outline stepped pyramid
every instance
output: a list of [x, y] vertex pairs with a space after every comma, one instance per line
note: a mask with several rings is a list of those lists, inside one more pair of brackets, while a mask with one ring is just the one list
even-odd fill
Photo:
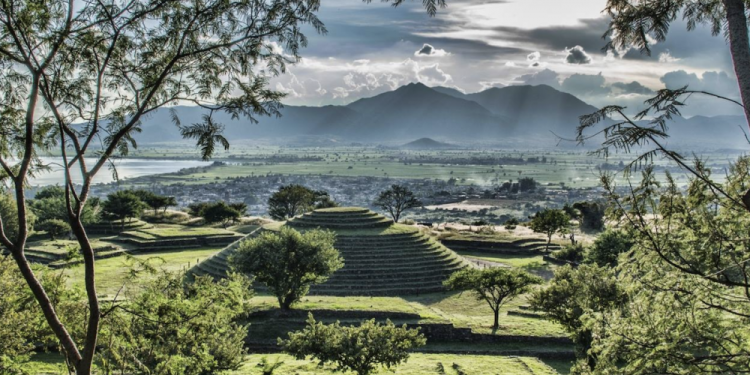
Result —
[[[317, 228], [333, 230], [337, 235], [335, 246], [344, 258], [344, 267], [332, 275], [327, 282], [311, 287], [311, 295], [341, 295], [388, 296], [411, 295], [443, 291], [442, 283], [452, 273], [469, 265], [458, 255], [412, 226], [397, 224], [383, 216], [364, 208], [345, 207], [341, 208], [320, 209], [294, 218], [286, 222], [270, 224], [247, 236], [253, 236], [265, 230], [279, 230], [283, 224], [301, 231]], [[225, 277], [228, 268], [227, 261], [242, 240], [240, 240], [192, 268], [190, 272], [197, 275], [209, 274], [215, 277]]]

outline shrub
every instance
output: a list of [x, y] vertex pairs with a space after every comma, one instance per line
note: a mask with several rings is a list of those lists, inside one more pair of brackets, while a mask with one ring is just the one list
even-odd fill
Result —
[[316, 322], [310, 313], [307, 327], [301, 331], [290, 333], [287, 340], [279, 340], [285, 351], [299, 359], [303, 359], [309, 356], [317, 359], [322, 364], [332, 362], [339, 371], [352, 371], [360, 375], [368, 375], [374, 372], [378, 366], [383, 366], [389, 369], [407, 360], [411, 349], [425, 345], [427, 339], [416, 329], [407, 329], [405, 325], [397, 328], [389, 319], [385, 324], [376, 323], [374, 319], [365, 321], [360, 326], [341, 326], [339, 322], [327, 325], [320, 322]]
[[584, 259], [585, 252], [586, 250], [582, 244], [578, 243], [574, 245], [567, 245], [562, 249], [558, 251], [551, 254], [552, 257], [559, 260], [576, 263], [581, 263]]
[[48, 220], [41, 222], [36, 227], [38, 230], [45, 231], [53, 242], [57, 238], [65, 235], [69, 233], [71, 229], [69, 224], [63, 220], [57, 219], [48, 219]]

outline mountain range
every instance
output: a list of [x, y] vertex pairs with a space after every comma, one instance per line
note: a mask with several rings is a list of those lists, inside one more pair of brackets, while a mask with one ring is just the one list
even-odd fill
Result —
[[[367, 98], [360, 99], [344, 106], [283, 106], [280, 117], [258, 117], [257, 125], [246, 119], [234, 120], [223, 114], [215, 114], [215, 120], [225, 125], [225, 135], [229, 140], [250, 139], [268, 139], [284, 143], [303, 137], [330, 138], [338, 141], [400, 144], [416, 139], [427, 137], [454, 142], [493, 143], [536, 143], [541, 146], [549, 145], [560, 137], [573, 138], [581, 115], [592, 113], [598, 109], [573, 96], [545, 85], [492, 88], [469, 95], [448, 87], [428, 87], [420, 83], [411, 83], [391, 91]], [[696, 117], [688, 119], [677, 117], [670, 126], [680, 128], [672, 142], [690, 143], [695, 142], [704, 143], [708, 140], [712, 145], [726, 147], [725, 137], [735, 144], [738, 138], [744, 141], [736, 125], [744, 123], [744, 118], [736, 116]], [[162, 108], [143, 120], [143, 132], [134, 136], [139, 143], [175, 142], [181, 139], [178, 129], [171, 122], [170, 109]], [[177, 106], [173, 107], [183, 124], [199, 121], [204, 111], [198, 107]]]

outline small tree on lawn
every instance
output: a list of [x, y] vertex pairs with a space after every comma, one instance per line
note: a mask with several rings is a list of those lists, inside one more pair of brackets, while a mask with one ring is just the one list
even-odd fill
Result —
[[370, 375], [380, 366], [391, 368], [400, 364], [408, 359], [410, 350], [426, 344], [426, 338], [416, 329], [407, 329], [405, 325], [401, 327], [395, 326], [390, 320], [383, 324], [376, 323], [374, 319], [362, 322], [360, 326], [341, 326], [339, 322], [327, 325], [317, 321], [310, 315], [305, 329], [290, 333], [287, 340], [278, 340], [285, 351], [299, 359], [304, 359], [309, 356], [319, 360], [321, 364], [328, 363], [334, 363], [338, 371], [352, 371], [360, 375]]
[[323, 197], [320, 193], [312, 190], [304, 186], [294, 184], [280, 187], [278, 191], [271, 195], [268, 201], [268, 213], [273, 219], [282, 221], [312, 210], [315, 206], [318, 197]]
[[452, 274], [443, 284], [450, 290], [469, 291], [473, 292], [476, 296], [478, 300], [487, 302], [494, 314], [494, 320], [493, 329], [499, 328], [499, 310], [504, 303], [530, 290], [531, 285], [538, 284], [543, 281], [539, 278], [519, 269], [493, 268], [481, 270], [469, 268]]
[[378, 206], [382, 209], [388, 212], [395, 222], [398, 222], [402, 213], [406, 210], [411, 208], [420, 207], [422, 204], [407, 187], [400, 185], [392, 185], [391, 188], [380, 193], [374, 204]]
[[535, 233], [542, 233], [546, 235], [548, 240], [544, 251], [548, 251], [552, 236], [556, 233], [565, 231], [569, 224], [570, 218], [564, 211], [555, 209], [545, 209], [545, 210], [537, 213], [532, 217], [529, 226]]
[[165, 211], [168, 206], [176, 205], [176, 199], [173, 197], [162, 196], [147, 190], [135, 190], [133, 193], [144, 203], [149, 207], [154, 210], [154, 215], [156, 215], [158, 210], [163, 208]]
[[69, 224], [63, 220], [57, 219], [49, 219], [37, 225], [35, 229], [41, 230], [46, 232], [50, 238], [53, 241], [57, 238], [69, 233], [71, 229]]
[[302, 233], [287, 227], [283, 227], [279, 232], [266, 231], [259, 236], [241, 243], [230, 262], [237, 270], [254, 275], [256, 280], [266, 285], [277, 298], [281, 310], [289, 310], [291, 305], [307, 294], [311, 285], [325, 282], [328, 277], [343, 266], [343, 261], [338, 251], [334, 247], [335, 235], [332, 231], [313, 230]]
[[217, 223], [221, 223], [222, 227], [226, 228], [227, 224], [237, 220], [241, 216], [239, 211], [223, 202], [217, 202], [217, 203], [209, 206], [203, 211], [202, 215], [206, 223], [210, 224]]
[[103, 212], [105, 216], [113, 220], [121, 220], [121, 230], [124, 230], [125, 220], [127, 219], [139, 217], [142, 213], [146, 206], [132, 191], [118, 191], [107, 196], [107, 198], [103, 203]]
[[504, 228], [509, 231], [514, 231], [519, 224], [519, 223], [518, 219], [514, 218], [509, 218], [504, 224]]

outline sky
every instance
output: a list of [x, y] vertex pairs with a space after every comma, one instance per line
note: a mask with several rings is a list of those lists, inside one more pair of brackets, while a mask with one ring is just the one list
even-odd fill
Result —
[[[308, 28], [309, 45], [300, 51], [302, 60], [271, 81], [273, 88], [287, 93], [285, 104], [314, 106], [349, 103], [364, 97], [370, 97], [412, 82], [420, 82], [430, 86], [447, 86], [469, 93], [506, 85], [545, 84], [572, 94], [597, 107], [613, 104], [626, 106], [631, 113], [643, 107], [643, 101], [664, 87], [677, 88], [688, 84], [691, 89], [708, 91], [732, 97], [738, 96], [728, 45], [723, 35], [713, 36], [704, 25], [687, 32], [685, 22], [680, 19], [673, 23], [666, 41], [655, 43], [650, 56], [633, 49], [610, 52], [601, 51], [607, 41], [602, 38], [610, 19], [602, 13], [606, 0], [447, 0], [448, 6], [429, 18], [419, 1], [407, 2], [396, 8], [377, 0], [369, 4], [358, 0], [323, 0], [318, 15], [329, 31], [323, 36]], [[682, 112], [687, 117], [699, 114], [708, 116], [741, 114], [739, 107], [719, 100], [692, 96]]]

